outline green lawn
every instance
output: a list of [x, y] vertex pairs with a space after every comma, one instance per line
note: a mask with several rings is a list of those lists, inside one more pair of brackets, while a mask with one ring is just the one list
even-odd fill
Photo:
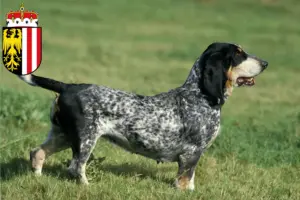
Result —
[[[43, 28], [43, 59], [41, 67], [35, 74], [49, 77], [66, 82], [84, 82], [95, 83], [138, 93], [150, 95], [166, 91], [182, 84], [195, 60], [209, 44], [215, 41], [225, 41], [239, 43], [245, 50], [269, 61], [269, 68], [257, 79], [255, 88], [236, 88], [222, 110], [222, 133], [202, 158], [197, 168], [195, 180], [196, 188], [194, 192], [180, 192], [171, 186], [177, 171], [177, 163], [158, 164], [154, 161], [140, 156], [131, 154], [102, 140], [98, 142], [94, 152], [97, 159], [91, 162], [87, 168], [87, 176], [91, 179], [88, 187], [76, 184], [66, 173], [67, 162], [71, 157], [71, 151], [67, 150], [54, 155], [47, 160], [42, 177], [35, 177], [31, 172], [29, 164], [29, 151], [43, 142], [49, 129], [49, 118], [50, 104], [54, 96], [52, 92], [29, 86], [2, 67], [0, 72], [1, 94], [0, 117], [0, 132], [1, 200], [98, 199], [102, 200], [117, 199], [133, 200], [138, 199], [187, 199], [246, 200], [250, 199], [279, 200], [300, 200], [300, 194], [300, 24], [300, 0], [133, 0], [80, 0], [51, 1], [31, 0], [25, 2], [25, 9], [38, 11], [40, 24]], [[4, 13], [18, 9], [19, 1], [2, 1], [1, 12], [4, 22]]]

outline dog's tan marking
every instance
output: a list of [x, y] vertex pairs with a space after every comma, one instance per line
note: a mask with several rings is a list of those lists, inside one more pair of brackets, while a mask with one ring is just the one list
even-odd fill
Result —
[[237, 49], [239, 53], [242, 53], [243, 51], [241, 47], [239, 46]]
[[190, 181], [189, 177], [185, 176], [181, 175], [183, 176], [178, 177], [177, 182], [177, 187], [182, 190], [188, 189], [190, 184]]
[[54, 110], [55, 114], [57, 112], [59, 112], [60, 108], [59, 110], [58, 102], [59, 94], [55, 93], [55, 99]]
[[30, 153], [32, 168], [33, 168], [36, 175], [41, 175], [43, 166], [46, 156], [46, 152], [42, 149], [41, 148], [39, 149], [34, 150]]
[[225, 85], [227, 92], [226, 90], [226, 95], [231, 96], [233, 88], [232, 79], [232, 65], [227, 72], [227, 80]]
[[239, 44], [237, 44], [235, 45], [241, 49], [243, 49], [241, 45]]

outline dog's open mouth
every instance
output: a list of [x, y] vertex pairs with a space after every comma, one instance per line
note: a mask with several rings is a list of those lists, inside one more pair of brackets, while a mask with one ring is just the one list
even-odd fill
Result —
[[255, 85], [255, 81], [254, 77], [238, 77], [236, 83], [237, 81], [238, 86], [251, 86]]

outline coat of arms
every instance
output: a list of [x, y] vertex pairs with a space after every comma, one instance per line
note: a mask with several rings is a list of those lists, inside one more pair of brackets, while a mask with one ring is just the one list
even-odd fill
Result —
[[42, 28], [38, 26], [38, 14], [33, 11], [25, 11], [23, 3], [18, 11], [11, 11], [7, 13], [6, 22], [7, 26], [3, 27], [2, 34], [2, 57], [3, 63], [5, 68], [11, 72], [18, 75], [24, 75], [29, 74], [35, 71], [40, 66], [42, 58]]

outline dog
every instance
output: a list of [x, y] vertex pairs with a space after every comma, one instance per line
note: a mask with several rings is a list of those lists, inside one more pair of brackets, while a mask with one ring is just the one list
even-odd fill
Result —
[[195, 62], [185, 82], [181, 86], [166, 92], [150, 96], [145, 96], [98, 85], [85, 83], [75, 84], [69, 84], [31, 74], [18, 76], [24, 81], [33, 86], [38, 86], [57, 93], [58, 95], [53, 102], [50, 115], [51, 129], [45, 142], [30, 152], [30, 157], [33, 170], [37, 175], [41, 175], [44, 162], [46, 158], [55, 153], [71, 147], [73, 156], [67, 171], [83, 184], [89, 184], [86, 175], [86, 164], [99, 138], [102, 137], [130, 152], [152, 159], [158, 162], [178, 162], [178, 172], [174, 183], [176, 188], [183, 190], [194, 190], [195, 169], [201, 156], [217, 137], [220, 131], [220, 121], [221, 109], [225, 102], [232, 93], [233, 87], [254, 86], [255, 78], [267, 68], [268, 62], [245, 52], [238, 44], [215, 42], [210, 44]]

